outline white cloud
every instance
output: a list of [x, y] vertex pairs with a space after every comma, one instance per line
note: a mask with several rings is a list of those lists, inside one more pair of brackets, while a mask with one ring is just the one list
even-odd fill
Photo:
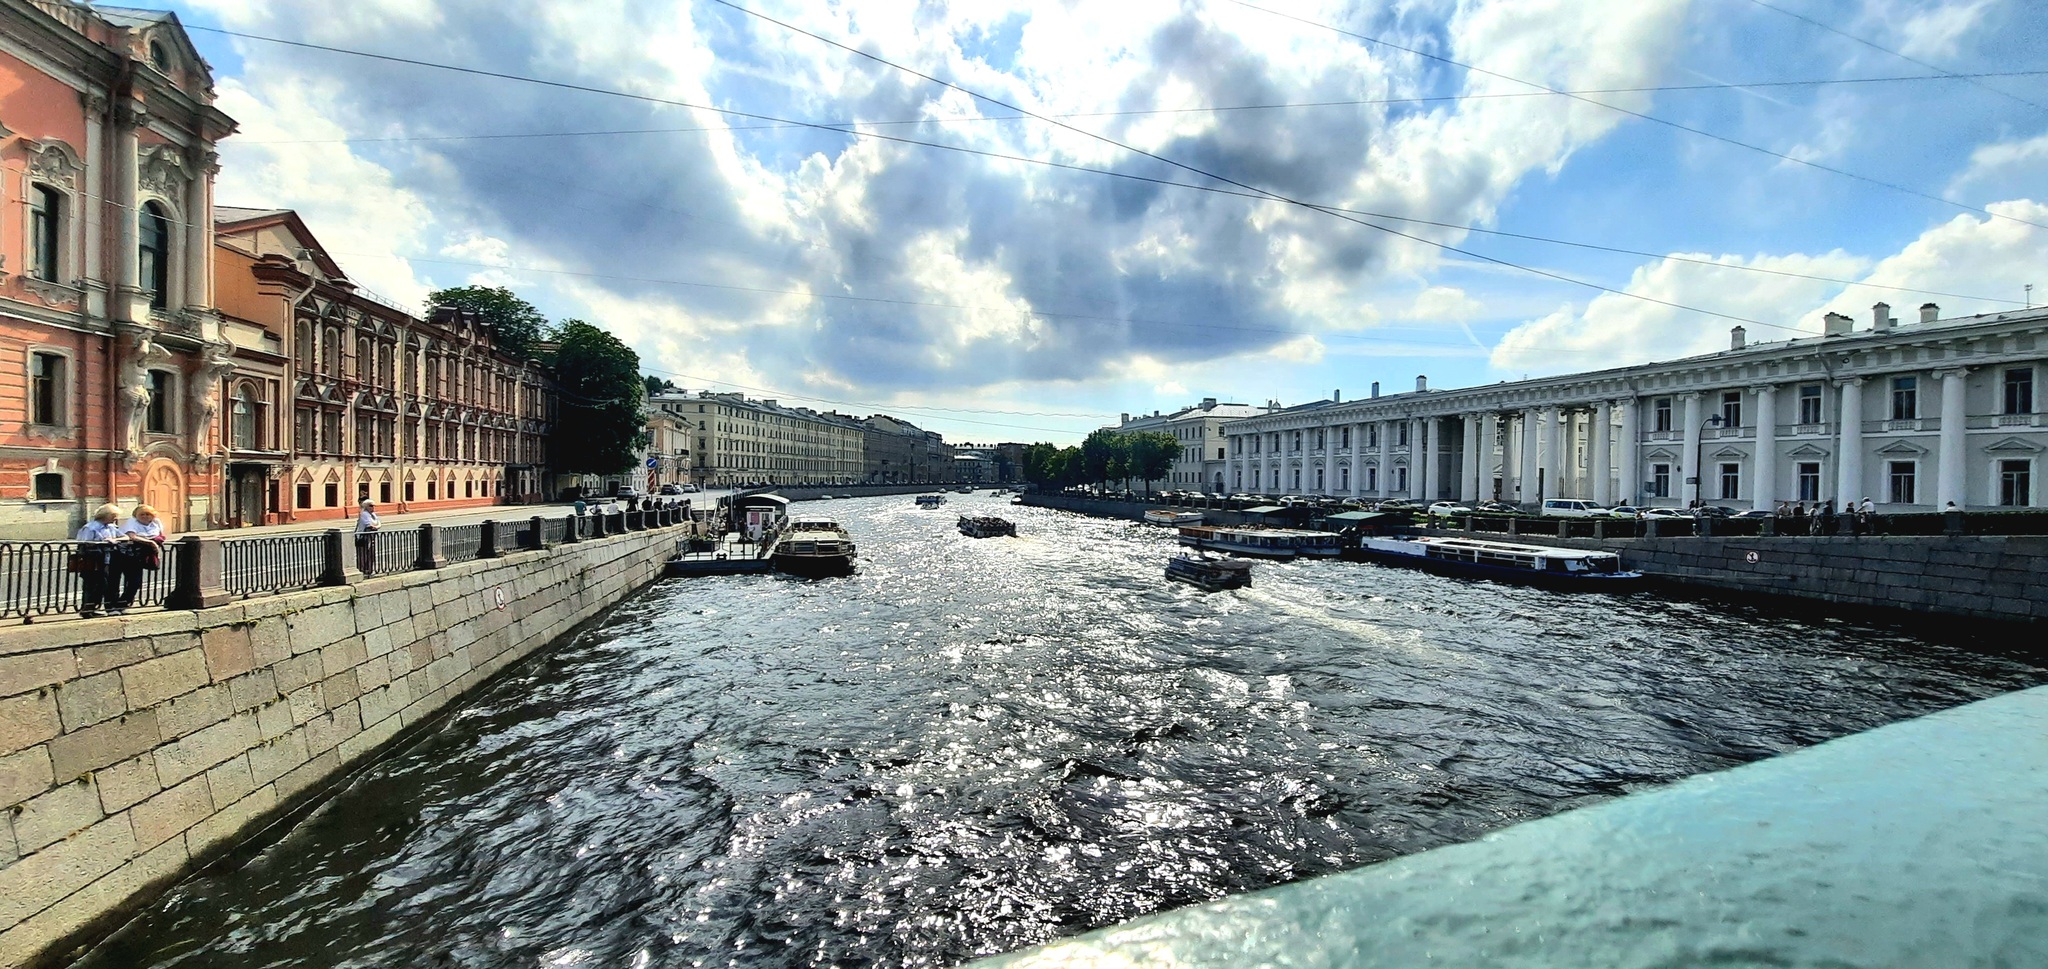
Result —
[[1898, 50], [1907, 56], [1923, 60], [1940, 61], [1957, 56], [1962, 38], [1978, 25], [1995, 0], [1969, 0], [1958, 3], [1938, 3], [1931, 8], [1907, 13], [1895, 29], [1901, 38]]
[[1950, 197], [1958, 196], [1966, 187], [1979, 192], [1989, 187], [2029, 185], [2038, 186], [2048, 181], [2048, 132], [2028, 139], [1997, 142], [1979, 146], [1972, 151], [1969, 166], [1951, 182], [1947, 190]]

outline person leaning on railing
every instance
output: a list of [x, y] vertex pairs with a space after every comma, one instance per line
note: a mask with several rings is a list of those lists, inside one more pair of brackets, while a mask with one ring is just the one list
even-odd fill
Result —
[[142, 586], [144, 571], [156, 571], [161, 567], [165, 533], [160, 518], [153, 507], [142, 504], [137, 506], [129, 520], [120, 526], [113, 563], [120, 580], [118, 593], [107, 612], [120, 615], [131, 607]]
[[355, 532], [355, 540], [358, 570], [366, 575], [374, 574], [376, 565], [375, 556], [375, 543], [379, 522], [374, 503], [366, 498], [361, 501]]
[[104, 504], [96, 510], [93, 517], [76, 534], [77, 547], [71, 554], [67, 569], [80, 576], [83, 586], [80, 616], [90, 618], [100, 615], [102, 604], [108, 602], [113, 575], [113, 557], [120, 534], [117, 524], [120, 519], [120, 509], [114, 504]]

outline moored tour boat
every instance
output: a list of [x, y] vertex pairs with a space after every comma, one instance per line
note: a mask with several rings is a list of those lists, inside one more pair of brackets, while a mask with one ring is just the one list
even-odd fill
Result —
[[1164, 573], [1168, 579], [1188, 583], [1210, 592], [1250, 587], [1252, 562], [1239, 560], [1211, 558], [1204, 555], [1199, 557], [1182, 554], [1168, 559]]
[[1642, 572], [1624, 569], [1617, 553], [1499, 542], [1453, 537], [1381, 538], [1364, 536], [1352, 554], [1369, 561], [1414, 567], [1444, 574], [1583, 589], [1628, 587], [1643, 577]]
[[964, 535], [976, 538], [999, 537], [1015, 537], [1017, 533], [1015, 524], [999, 517], [987, 516], [960, 516], [957, 529]]
[[1203, 520], [1203, 513], [1191, 511], [1175, 511], [1167, 509], [1154, 509], [1144, 512], [1143, 517], [1147, 523], [1172, 526], [1200, 524]]
[[915, 503], [920, 508], [937, 508], [944, 504], [946, 499], [943, 494], [926, 494], [915, 497]]
[[1293, 559], [1298, 553], [1298, 544], [1292, 535], [1277, 529], [1243, 528], [1197, 525], [1188, 525], [1179, 527], [1178, 540], [1180, 544], [1208, 551], [1276, 559]]
[[804, 519], [789, 522], [786, 530], [779, 535], [771, 548], [769, 556], [777, 571], [806, 576], [846, 575], [853, 570], [857, 549], [850, 535], [834, 521], [818, 519]]
[[1311, 557], [1334, 558], [1342, 554], [1343, 537], [1337, 533], [1298, 529], [1275, 529], [1293, 536], [1298, 554]]

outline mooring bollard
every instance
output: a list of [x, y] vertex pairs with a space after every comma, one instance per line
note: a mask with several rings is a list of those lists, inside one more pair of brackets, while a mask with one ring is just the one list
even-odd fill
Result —
[[499, 557], [498, 542], [498, 523], [494, 520], [486, 520], [480, 523], [480, 538], [477, 553], [477, 558], [486, 559]]
[[532, 532], [532, 541], [529, 549], [543, 550], [548, 547], [544, 530], [545, 526], [544, 518], [539, 515], [533, 515], [530, 521], [530, 525]]

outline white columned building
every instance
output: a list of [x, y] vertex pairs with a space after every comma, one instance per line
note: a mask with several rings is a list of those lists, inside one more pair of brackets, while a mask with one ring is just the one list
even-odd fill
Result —
[[[1449, 493], [1466, 500], [1493, 497], [1528, 505], [1557, 496], [1668, 507], [1695, 501], [1768, 510], [1789, 502], [1845, 504], [1868, 495], [1886, 511], [1936, 511], [1952, 500], [1961, 508], [2048, 507], [2048, 413], [2038, 389], [2048, 377], [2048, 308], [1942, 320], [1930, 303], [1915, 322], [1891, 322], [1856, 331], [1849, 317], [1830, 313], [1826, 334], [1773, 343], [1743, 341], [1724, 351], [1676, 360], [1453, 390], [1432, 389], [1286, 408], [1233, 423], [1225, 429], [1249, 490], [1278, 495], [1311, 489], [1316, 466], [1333, 469], [1322, 491], [1334, 490], [1339, 463], [1348, 459], [1350, 494], [1432, 500]], [[1702, 430], [1709, 417], [1724, 417], [1723, 425]], [[1307, 435], [1299, 453], [1293, 449], [1297, 432]], [[1339, 435], [1351, 429], [1348, 455]]]

